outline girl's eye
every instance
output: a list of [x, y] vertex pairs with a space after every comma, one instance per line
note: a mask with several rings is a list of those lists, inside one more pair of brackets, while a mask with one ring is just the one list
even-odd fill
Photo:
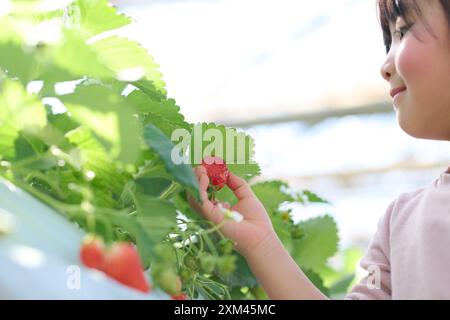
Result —
[[410, 26], [404, 26], [394, 31], [393, 34], [394, 37], [399, 39], [400, 40], [404, 37], [408, 30], [409, 30]]
[[404, 26], [399, 28], [392, 33], [392, 39], [391, 43], [387, 44], [386, 47], [386, 54], [389, 53], [393, 40], [394, 41], [398, 39], [400, 42], [411, 27], [411, 25], [406, 25]]

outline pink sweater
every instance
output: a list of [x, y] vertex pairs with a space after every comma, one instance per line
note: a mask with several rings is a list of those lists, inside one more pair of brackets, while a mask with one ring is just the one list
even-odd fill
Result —
[[412, 192], [402, 194], [390, 204], [386, 212], [379, 221], [378, 229], [369, 247], [360, 264], [369, 274], [348, 293], [345, 299], [450, 299], [450, 167], [427, 186]]

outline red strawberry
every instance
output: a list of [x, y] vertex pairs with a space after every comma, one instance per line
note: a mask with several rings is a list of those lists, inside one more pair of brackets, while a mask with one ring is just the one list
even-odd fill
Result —
[[141, 263], [140, 258], [135, 248], [129, 243], [115, 243], [110, 249], [105, 252], [105, 256], [103, 270], [106, 274], [115, 279], [123, 284], [146, 293], [150, 291], [150, 287], [145, 276]]
[[188, 300], [188, 298], [186, 294], [185, 293], [181, 293], [177, 295], [171, 295], [172, 300]]
[[229, 174], [228, 168], [223, 159], [219, 157], [215, 156], [207, 156], [202, 161], [202, 165], [206, 168], [207, 174], [210, 180], [210, 182], [215, 190], [219, 190], [224, 187], [227, 182]]
[[83, 264], [90, 268], [95, 268], [101, 270], [103, 263], [104, 258], [103, 251], [103, 244], [102, 240], [92, 235], [88, 235], [83, 242], [80, 252], [80, 258]]

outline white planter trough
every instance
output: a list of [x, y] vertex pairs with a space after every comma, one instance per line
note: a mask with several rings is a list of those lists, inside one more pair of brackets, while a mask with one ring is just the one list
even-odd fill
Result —
[[65, 219], [55, 211], [7, 181], [0, 179], [0, 299], [170, 299], [169, 295], [159, 290], [153, 289], [148, 295], [127, 287], [95, 270], [84, 267], [79, 260], [79, 248], [85, 233], [75, 225]]

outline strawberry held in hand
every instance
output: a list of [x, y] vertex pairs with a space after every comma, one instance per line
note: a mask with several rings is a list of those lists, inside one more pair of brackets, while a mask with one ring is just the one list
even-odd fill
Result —
[[215, 156], [207, 156], [202, 161], [202, 166], [205, 167], [208, 176], [210, 180], [210, 183], [215, 191], [222, 189], [226, 184], [229, 176], [229, 172], [227, 166], [222, 158]]

